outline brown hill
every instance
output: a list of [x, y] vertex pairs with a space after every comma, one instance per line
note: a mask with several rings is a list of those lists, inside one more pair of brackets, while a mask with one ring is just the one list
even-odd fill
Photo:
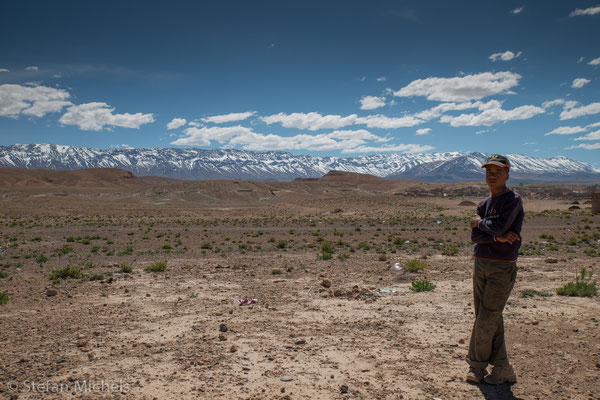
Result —
[[20, 169], [0, 168], [0, 187], [54, 187], [58, 186], [75, 187], [93, 187], [98, 188], [121, 187], [137, 187], [148, 186], [152, 184], [134, 176], [131, 172], [120, 169], [112, 168], [96, 168], [66, 171], [62, 171], [38, 169]]

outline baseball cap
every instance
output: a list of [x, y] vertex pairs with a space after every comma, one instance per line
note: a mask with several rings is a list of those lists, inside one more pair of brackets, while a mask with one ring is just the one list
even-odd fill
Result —
[[510, 164], [509, 160], [505, 156], [497, 154], [495, 154], [486, 159], [486, 162], [480, 167], [483, 168], [487, 165], [495, 165], [508, 168], [506, 169], [510, 171]]

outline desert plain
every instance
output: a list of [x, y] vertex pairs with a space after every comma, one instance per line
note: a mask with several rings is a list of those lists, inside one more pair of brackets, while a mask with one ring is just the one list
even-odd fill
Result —
[[[600, 215], [591, 215], [590, 188], [579, 185], [522, 185], [508, 181], [523, 197], [526, 214], [517, 281], [504, 313], [508, 352], [518, 377], [516, 384], [492, 386], [465, 383], [467, 347], [474, 317], [471, 292], [472, 247], [468, 225], [478, 202], [487, 196], [487, 188], [480, 182], [445, 184], [387, 180], [358, 174], [332, 173], [320, 179], [289, 182], [248, 182], [235, 180], [190, 182], [135, 177], [121, 170], [91, 170], [70, 172], [2, 170], [0, 174], [0, 290], [6, 301], [0, 307], [0, 397], [10, 399], [574, 399], [600, 399], [600, 305], [598, 297], [556, 296], [555, 289], [573, 280], [582, 267], [600, 275]], [[433, 291], [411, 292], [413, 281], [428, 281], [436, 286]], [[396, 261], [405, 267], [399, 274], [389, 270]], [[254, 304], [238, 305], [240, 299], [256, 299]]]

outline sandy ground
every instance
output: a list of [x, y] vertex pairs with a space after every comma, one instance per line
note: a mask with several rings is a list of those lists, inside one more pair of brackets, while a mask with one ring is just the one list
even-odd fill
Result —
[[[516, 286], [504, 314], [509, 354], [519, 379], [515, 385], [474, 385], [464, 382], [467, 347], [473, 320], [469, 231], [465, 229], [475, 207], [457, 206], [462, 200], [477, 202], [479, 198], [409, 198], [394, 196], [304, 199], [260, 206], [184, 207], [128, 201], [79, 200], [39, 193], [24, 200], [11, 195], [2, 196], [1, 238], [0, 269], [8, 276], [0, 280], [0, 292], [8, 293], [9, 303], [0, 306], [0, 397], [26, 399], [78, 398], [189, 399], [600, 399], [600, 306], [598, 298], [521, 296], [525, 288], [554, 293], [556, 288], [574, 279], [575, 271], [585, 266], [600, 274], [599, 249], [600, 215], [591, 215], [588, 205], [571, 211], [569, 199], [524, 201], [527, 214], [523, 235], [527, 247], [520, 259]], [[428, 264], [421, 272], [390, 273], [390, 264], [420, 257]], [[88, 278], [49, 280], [49, 272], [67, 266], [78, 267]], [[408, 290], [413, 280], [428, 280], [437, 286], [434, 291], [415, 293]], [[332, 260], [319, 259], [321, 246], [329, 241], [333, 249]], [[165, 272], [146, 272], [145, 267], [160, 261], [168, 262]], [[256, 305], [237, 306], [236, 299], [257, 298]], [[123, 264], [133, 267], [131, 273], [119, 272]]]

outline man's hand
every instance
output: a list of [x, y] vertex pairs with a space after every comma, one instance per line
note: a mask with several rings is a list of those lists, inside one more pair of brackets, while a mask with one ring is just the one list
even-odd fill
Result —
[[481, 218], [478, 214], [475, 218], [470, 221], [470, 228], [473, 229], [478, 227], [478, 223], [481, 219]]
[[520, 240], [520, 236], [517, 234], [513, 232], [508, 232], [504, 234], [499, 236], [495, 236], [496, 241], [501, 242], [512, 244], [516, 241]]

